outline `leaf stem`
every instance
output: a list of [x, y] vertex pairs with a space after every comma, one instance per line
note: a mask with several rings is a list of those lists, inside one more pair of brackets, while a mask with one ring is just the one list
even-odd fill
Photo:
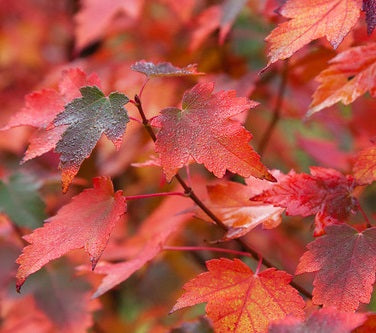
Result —
[[140, 99], [142, 95], [142, 94], [147, 83], [148, 83], [150, 79], [148, 78], [147, 77], [143, 84], [138, 95], [139, 97]]
[[[178, 172], [174, 177], [180, 184], [183, 187], [185, 195], [188, 197], [198, 206], [224, 231], [228, 231], [228, 227], [199, 199], [191, 187], [189, 187], [179, 174]], [[141, 101], [139, 96], [135, 95], [135, 99], [136, 105], [143, 120], [143, 123], [145, 128], [154, 142], [157, 140], [156, 136], [149, 122], [144, 113]], [[243, 249], [247, 250], [254, 259], [258, 261], [260, 257], [259, 253], [255, 250], [242, 238], [235, 239], [240, 244]], [[293, 282], [289, 283], [302, 294], [308, 298], [312, 299], [312, 294], [299, 285]], [[276, 267], [272, 263], [265, 259], [263, 259], [264, 266], [269, 268]]]
[[128, 117], [129, 119], [139, 123], [142, 124], [142, 120], [141, 122], [139, 119], [129, 116]]
[[271, 120], [260, 141], [257, 149], [259, 154], [262, 155], [264, 152], [270, 140], [275, 127], [280, 119], [280, 115], [282, 106], [283, 99], [285, 92], [287, 84], [288, 70], [288, 60], [286, 60], [282, 71], [278, 94], [276, 102]]
[[155, 197], [170, 196], [186, 196], [186, 194], [182, 192], [162, 192], [158, 193], [144, 194], [139, 195], [129, 196], [125, 196], [125, 198], [127, 201], [132, 200], [142, 199]]
[[251, 254], [247, 252], [240, 251], [229, 249], [213, 247], [197, 246], [163, 246], [162, 250], [175, 251], [209, 251], [216, 252], [227, 253], [239, 256], [244, 256], [248, 257], [253, 258]]
[[141, 116], [142, 120], [142, 122], [147, 131], [154, 142], [156, 141], [156, 136], [151, 126], [149, 121], [146, 117], [142, 106], [141, 101], [138, 95], [135, 95], [134, 100], [135, 100], [135, 104]]
[[258, 275], [260, 271], [263, 261], [263, 260], [262, 256], [260, 256], [257, 268], [256, 267], [255, 275]]

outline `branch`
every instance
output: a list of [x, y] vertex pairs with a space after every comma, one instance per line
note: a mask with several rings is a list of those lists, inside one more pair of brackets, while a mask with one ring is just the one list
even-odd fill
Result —
[[287, 84], [288, 70], [288, 60], [286, 60], [282, 71], [278, 94], [275, 107], [274, 108], [272, 118], [259, 143], [257, 151], [261, 155], [263, 154], [269, 142], [275, 127], [280, 119], [280, 115], [283, 99], [285, 92]]
[[230, 249], [213, 247], [197, 246], [163, 246], [162, 250], [175, 251], [211, 251], [215, 252], [226, 253], [235, 255], [240, 256], [252, 257], [253, 256], [249, 253]]
[[[189, 187], [179, 174], [178, 172], [174, 177], [180, 184], [183, 187], [185, 195], [188, 197], [208, 215], [223, 231], [228, 231], [228, 227], [199, 199], [191, 187]], [[145, 115], [140, 98], [136, 95], [134, 99], [136, 103], [137, 108], [143, 120], [143, 124], [150, 136], [154, 142], [157, 140], [156, 136], [148, 120]], [[260, 257], [259, 253], [251, 247], [249, 245], [247, 242], [240, 238], [236, 239], [236, 240], [241, 246], [244, 249], [251, 254], [251, 255], [255, 260], [259, 261]], [[308, 298], [312, 299], [311, 293], [299, 285], [293, 282], [289, 283], [302, 294]], [[264, 266], [269, 268], [276, 267], [271, 262], [263, 258], [262, 262]]]
[[125, 196], [125, 198], [127, 201], [131, 200], [135, 200], [148, 198], [166, 196], [186, 196], [186, 194], [182, 192], [163, 192], [159, 193], [143, 194], [131, 196]]

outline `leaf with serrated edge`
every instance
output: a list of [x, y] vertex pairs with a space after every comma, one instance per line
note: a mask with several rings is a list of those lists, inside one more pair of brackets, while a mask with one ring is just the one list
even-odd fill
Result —
[[261, 201], [277, 206], [286, 208], [286, 214], [291, 215], [299, 215], [304, 216], [315, 215], [315, 226], [314, 235], [318, 236], [324, 233], [324, 229], [326, 225], [342, 223], [356, 208], [356, 202], [352, 196], [352, 192], [354, 188], [355, 184], [354, 180], [352, 176], [345, 176], [341, 173], [333, 169], [318, 167], [310, 167], [311, 175], [303, 173], [296, 174], [293, 170], [279, 182], [274, 184], [268, 189], [261, 194], [251, 198], [251, 200]]
[[257, 103], [241, 97], [236, 97], [236, 91], [221, 91], [213, 94], [214, 83], [199, 83], [183, 95], [182, 110], [175, 108], [169, 108], [162, 110], [160, 115], [153, 119], [152, 125], [161, 128], [157, 135], [156, 150], [160, 155], [162, 167], [168, 181], [175, 175], [179, 168], [187, 164], [191, 155], [199, 163], [203, 163], [208, 170], [218, 177], [224, 177], [226, 169], [245, 177], [252, 176], [274, 181], [275, 179], [261, 162], [259, 156], [249, 144], [252, 136], [240, 123], [230, 118], [257, 105]]
[[363, 313], [355, 313], [341, 312], [331, 307], [318, 310], [310, 314], [308, 318], [304, 321], [299, 318], [289, 317], [273, 322], [269, 327], [268, 333], [344, 333], [348, 333], [359, 326], [362, 325], [367, 318], [367, 315]]
[[185, 292], [178, 300], [171, 312], [185, 307], [207, 302], [206, 310], [207, 316], [211, 319], [216, 333], [227, 333], [231, 332], [238, 333], [264, 332], [272, 321], [291, 315], [298, 317], [304, 317], [304, 307], [305, 303], [296, 290], [290, 286], [291, 276], [285, 272], [276, 270], [272, 268], [256, 274], [252, 272], [250, 268], [238, 259], [232, 260], [223, 258], [206, 261], [208, 272], [202, 273], [184, 285]]
[[376, 86], [374, 78], [374, 74], [376, 70], [376, 43], [370, 43], [366, 45], [351, 48], [339, 54], [329, 62], [329, 67], [320, 73], [316, 79], [320, 84], [313, 96], [312, 102], [307, 113], [307, 117], [323, 109], [331, 106], [339, 102], [347, 105], [351, 103], [360, 96], [369, 91], [372, 96], [376, 97]]
[[61, 154], [60, 159], [60, 167], [62, 170], [63, 193], [67, 191], [69, 185], [76, 174], [85, 158], [89, 156], [103, 133], [112, 141], [117, 149], [119, 148], [129, 119], [126, 111], [122, 106], [130, 101], [125, 95], [115, 92], [106, 97], [99, 88], [87, 86], [80, 89], [82, 96], [81, 98], [77, 98], [65, 106], [65, 110], [57, 116], [53, 122], [55, 126], [67, 125], [67, 126], [61, 138], [56, 145], [55, 151]]
[[354, 176], [357, 182], [362, 185], [369, 184], [376, 180], [376, 145], [365, 149], [360, 152], [356, 158], [354, 163], [353, 170]]
[[362, 4], [360, 0], [289, 0], [283, 6], [279, 13], [290, 20], [279, 25], [271, 33], [266, 39], [269, 44], [269, 59], [268, 66], [276, 61], [288, 58], [301, 48], [314, 40], [325, 36], [335, 49], [339, 45], [356, 23], [359, 17]]
[[125, 213], [126, 209], [126, 203], [121, 191], [114, 192], [111, 180], [107, 177], [98, 177], [93, 180], [94, 187], [83, 191], [78, 195], [72, 198], [71, 202], [61, 208], [56, 215], [47, 220], [43, 227], [37, 229], [31, 234], [24, 237], [27, 242], [32, 243], [23, 249], [23, 252], [17, 260], [20, 265], [16, 276], [17, 280], [17, 289], [19, 290], [26, 279], [29, 275], [35, 272], [52, 260], [60, 257], [71, 250], [84, 247], [90, 256], [93, 270], [106, 246], [112, 230], [116, 224]]
[[360, 233], [357, 230], [346, 224], [334, 225], [326, 227], [326, 235], [323, 236], [308, 244], [308, 251], [303, 254], [297, 268], [296, 274], [301, 274], [307, 272], [316, 272], [314, 281], [313, 298], [313, 303], [325, 306], [333, 306], [343, 311], [354, 311], [359, 307], [359, 302], [364, 303], [369, 303], [375, 279], [376, 267], [376, 228], [370, 228]]

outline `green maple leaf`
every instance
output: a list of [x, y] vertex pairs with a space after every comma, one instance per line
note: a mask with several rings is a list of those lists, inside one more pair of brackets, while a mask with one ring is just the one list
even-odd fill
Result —
[[101, 90], [95, 86], [87, 86], [80, 89], [82, 96], [81, 98], [77, 98], [65, 106], [65, 110], [54, 119], [53, 124], [56, 126], [68, 125], [61, 138], [56, 145], [55, 151], [61, 154], [60, 159], [60, 167], [62, 171], [63, 192], [67, 190], [70, 183], [78, 171], [82, 163], [91, 153], [103, 133], [113, 142], [117, 149], [119, 148], [129, 119], [126, 111], [123, 106], [130, 101], [125, 95], [117, 92], [112, 93], [107, 97], [103, 94]]

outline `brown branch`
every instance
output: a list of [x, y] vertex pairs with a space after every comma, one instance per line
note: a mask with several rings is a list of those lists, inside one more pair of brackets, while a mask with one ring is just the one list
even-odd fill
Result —
[[270, 140], [275, 127], [279, 121], [283, 99], [285, 92], [287, 84], [288, 70], [288, 60], [286, 60], [282, 71], [278, 94], [275, 107], [274, 108], [272, 118], [259, 143], [257, 151], [261, 155], [263, 154]]
[[[228, 231], [228, 228], [221, 219], [218, 218], [197, 196], [191, 187], [190, 188], [178, 173], [174, 177], [180, 184], [183, 187], [185, 195], [188, 197], [198, 206], [224, 231]], [[147, 131], [154, 142], [157, 140], [156, 136], [148, 120], [145, 115], [140, 98], [136, 94], [135, 99], [136, 105], [141, 116], [143, 120], [143, 123]], [[258, 261], [260, 257], [259, 253], [250, 246], [243, 239], [239, 238], [235, 240], [241, 245], [242, 249], [244, 249], [251, 254], [254, 259]], [[304, 288], [297, 284], [293, 282], [289, 283], [302, 294], [308, 298], [312, 299], [311, 293]], [[270, 268], [275, 266], [271, 262], [267, 260], [263, 257], [262, 261], [264, 266]]]

